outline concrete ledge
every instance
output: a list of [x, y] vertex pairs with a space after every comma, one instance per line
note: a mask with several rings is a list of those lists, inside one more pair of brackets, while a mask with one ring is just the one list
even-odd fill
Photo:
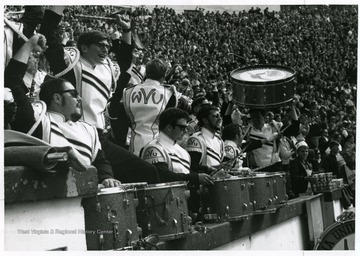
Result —
[[[256, 215], [250, 216], [246, 219], [232, 222], [210, 223], [206, 223], [202, 225], [206, 231], [194, 231], [185, 238], [171, 241], [161, 242], [158, 244], [161, 250], [209, 250], [226, 244], [241, 238], [247, 237], [257, 232], [263, 231], [268, 228], [289, 220], [300, 217], [300, 219], [306, 224], [306, 201], [321, 196], [319, 195], [315, 195], [313, 196], [308, 196], [294, 199], [289, 201], [287, 205], [277, 209], [276, 213], [271, 213], [260, 215]], [[304, 225], [303, 235], [308, 233], [306, 225]], [[305, 241], [308, 237], [303, 237]], [[302, 248], [306, 250], [311, 248]], [[285, 232], [284, 235], [288, 235]]]
[[95, 167], [89, 166], [87, 171], [82, 173], [78, 172], [71, 168], [67, 171], [61, 171], [54, 173], [43, 172], [22, 166], [4, 166], [4, 180], [5, 202], [6, 204], [11, 203], [24, 202], [29, 201], [50, 200], [56, 198], [83, 197], [87, 197], [96, 195], [98, 186], [97, 171]]

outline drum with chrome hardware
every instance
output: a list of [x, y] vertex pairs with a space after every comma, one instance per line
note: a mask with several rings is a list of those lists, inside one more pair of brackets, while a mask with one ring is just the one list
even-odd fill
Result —
[[117, 250], [123, 248], [130, 248], [134, 242], [138, 241], [141, 234], [141, 229], [137, 226], [136, 212], [136, 208], [138, 204], [134, 189], [126, 189], [118, 187], [111, 188], [100, 188], [96, 196], [95, 197], [85, 198], [82, 201], [85, 215], [86, 241], [88, 250]]
[[251, 201], [250, 203], [249, 187], [250, 179], [246, 177], [241, 177], [233, 176], [228, 178], [218, 178], [213, 181], [215, 185], [203, 189], [201, 193], [201, 202], [205, 220], [230, 221], [237, 221], [248, 217], [253, 214], [253, 206]]
[[254, 209], [254, 214], [259, 214], [274, 213], [277, 207], [274, 198], [274, 175], [271, 173], [255, 173], [251, 178], [251, 182], [249, 186], [250, 196], [250, 202], [252, 202]]
[[139, 201], [139, 205], [137, 209], [137, 217], [139, 225], [142, 229], [143, 235], [146, 236], [152, 234], [158, 235], [159, 239], [163, 241], [176, 239], [184, 237], [191, 231], [191, 219], [188, 215], [188, 207], [187, 200], [189, 197], [190, 193], [185, 182], [170, 182], [168, 183], [153, 184], [142, 188], [137, 188], [137, 192]]
[[280, 207], [285, 206], [288, 200], [288, 196], [286, 193], [286, 181], [287, 183], [286, 177], [284, 172], [275, 172], [273, 173], [268, 173], [273, 176], [272, 177], [273, 181], [272, 182], [273, 186], [273, 190], [274, 200], [276, 207]]
[[294, 82], [296, 73], [294, 69], [285, 66], [269, 65], [256, 65], [233, 70], [230, 74], [230, 78], [233, 84], [233, 99], [236, 104], [244, 107], [253, 108], [271, 108], [280, 106], [292, 101], [292, 99], [295, 93], [295, 84]]

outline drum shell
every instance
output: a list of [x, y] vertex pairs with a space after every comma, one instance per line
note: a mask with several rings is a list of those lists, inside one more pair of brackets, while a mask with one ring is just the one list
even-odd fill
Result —
[[273, 175], [266, 173], [261, 173], [263, 174], [258, 173], [251, 178], [252, 181], [249, 187], [250, 195], [250, 201], [252, 202], [254, 209], [254, 214], [259, 214], [272, 213], [276, 211], [276, 204], [274, 198], [274, 186]]
[[[136, 208], [138, 204], [134, 189], [126, 190], [119, 190], [116, 192], [110, 192], [103, 188], [104, 193], [98, 193], [96, 197], [85, 198], [82, 200], [85, 216], [86, 240], [88, 250], [114, 250], [130, 246], [139, 239], [141, 232], [137, 224], [136, 213]], [[117, 233], [113, 231], [117, 229]]]
[[152, 234], [157, 234], [161, 240], [165, 241], [168, 240], [172, 240], [184, 237], [190, 232], [191, 219], [188, 215], [188, 207], [187, 200], [189, 196], [189, 192], [187, 189], [186, 183], [182, 182], [168, 182], [170, 183], [165, 183], [150, 185], [144, 188], [137, 188], [137, 191], [139, 202], [137, 209], [137, 217], [139, 225], [141, 228], [144, 236]]
[[282, 206], [286, 203], [288, 199], [288, 195], [286, 193], [286, 182], [287, 182], [286, 178], [285, 173], [280, 172], [278, 173], [271, 173], [273, 181], [272, 180], [273, 188], [274, 202], [277, 207]]
[[[236, 104], [243, 107], [264, 109], [265, 108], [273, 108], [281, 106], [291, 102], [295, 93], [295, 71], [289, 67], [270, 65], [259, 65], [255, 66], [236, 69], [229, 74], [233, 85], [233, 99]], [[255, 70], [257, 69], [269, 69], [282, 70], [292, 74], [288, 77], [273, 81], [268, 81], [260, 82], [261, 81], [242, 80], [235, 77], [240, 72], [245, 72], [248, 70]]]
[[253, 211], [253, 207], [250, 201], [249, 189], [250, 179], [245, 177], [231, 177], [233, 178], [221, 179], [217, 179], [213, 181], [214, 185], [207, 188], [201, 195], [202, 206], [205, 214], [216, 214], [219, 221], [235, 221], [240, 220], [252, 215]]

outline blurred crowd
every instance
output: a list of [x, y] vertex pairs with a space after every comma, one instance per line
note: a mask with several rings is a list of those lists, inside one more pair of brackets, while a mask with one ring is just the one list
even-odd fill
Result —
[[[296, 71], [296, 93], [299, 97], [298, 107], [300, 119], [300, 134], [308, 143], [310, 148], [320, 149], [318, 139], [324, 135], [330, 140], [338, 140], [342, 146], [342, 150], [347, 152], [355, 165], [356, 107], [357, 83], [357, 54], [358, 20], [357, 7], [349, 5], [335, 6], [321, 5], [323, 6], [312, 6], [282, 6], [280, 11], [269, 11], [268, 9], [252, 8], [248, 11], [230, 12], [197, 11], [177, 13], [171, 8], [158, 6], [150, 10], [143, 6], [133, 7], [129, 10], [114, 6], [71, 6], [67, 8], [59, 30], [59, 36], [63, 38], [64, 45], [76, 45], [77, 38], [83, 31], [100, 30], [110, 34], [121, 34], [121, 30], [115, 22], [109, 20], [79, 17], [78, 14], [104, 17], [119, 12], [127, 14], [132, 20], [132, 28], [144, 46], [143, 64], [154, 58], [161, 58], [169, 64], [167, 83], [174, 84], [187, 99], [186, 104], [190, 106], [193, 100], [202, 95], [212, 100], [215, 92], [218, 98], [217, 103], [220, 108], [231, 96], [233, 86], [229, 73], [237, 68], [259, 64], [280, 65], [291, 67]], [[286, 106], [269, 110], [267, 117], [269, 122], [273, 119], [280, 121], [286, 116]], [[244, 125], [249, 121], [248, 109], [239, 107]], [[5, 12], [22, 10], [22, 6], [6, 6]]]

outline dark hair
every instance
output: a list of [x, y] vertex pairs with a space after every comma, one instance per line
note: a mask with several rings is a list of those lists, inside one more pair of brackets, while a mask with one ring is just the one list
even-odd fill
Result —
[[[192, 112], [193, 110], [194, 112], [194, 108], [199, 105], [199, 106], [203, 104], [203, 103], [202, 103], [205, 99], [206, 101], [206, 97], [198, 97], [194, 99], [191, 105]], [[204, 104], [204, 105], [208, 105], [206, 104]]]
[[241, 127], [238, 124], [232, 123], [225, 126], [222, 132], [222, 139], [225, 140], [232, 140], [236, 139], [236, 135], [240, 135], [240, 131]]
[[159, 120], [159, 130], [161, 131], [169, 124], [173, 125], [174, 127], [177, 121], [178, 120], [183, 118], [187, 120], [189, 119], [189, 116], [185, 111], [178, 108], [167, 108], [169, 109], [165, 109], [160, 115]]
[[216, 106], [210, 105], [206, 105], [202, 107], [196, 115], [196, 118], [197, 116], [199, 126], [201, 126], [202, 127], [204, 123], [203, 122], [203, 118], [204, 118], [208, 119], [209, 115], [210, 115], [211, 111], [218, 111], [218, 108]]
[[51, 79], [47, 79], [41, 86], [40, 92], [39, 95], [39, 99], [45, 102], [47, 106], [50, 106], [54, 94], [63, 91], [64, 85], [68, 81], [64, 79], [60, 78], [53, 78]]
[[92, 44], [97, 43], [103, 40], [107, 40], [109, 39], [108, 35], [100, 31], [95, 30], [93, 31], [92, 31], [84, 33], [81, 34], [78, 39], [77, 46], [81, 53], [81, 46], [84, 45], [89, 46]]
[[148, 78], [159, 81], [161, 78], [165, 77], [165, 76], [167, 69], [167, 65], [160, 59], [155, 59], [148, 61], [148, 63], [146, 65], [146, 78]]
[[251, 115], [258, 112], [262, 115], [260, 116], [263, 116], [264, 118], [265, 114], [265, 110], [263, 109], [250, 108], [249, 110], [249, 114]]

